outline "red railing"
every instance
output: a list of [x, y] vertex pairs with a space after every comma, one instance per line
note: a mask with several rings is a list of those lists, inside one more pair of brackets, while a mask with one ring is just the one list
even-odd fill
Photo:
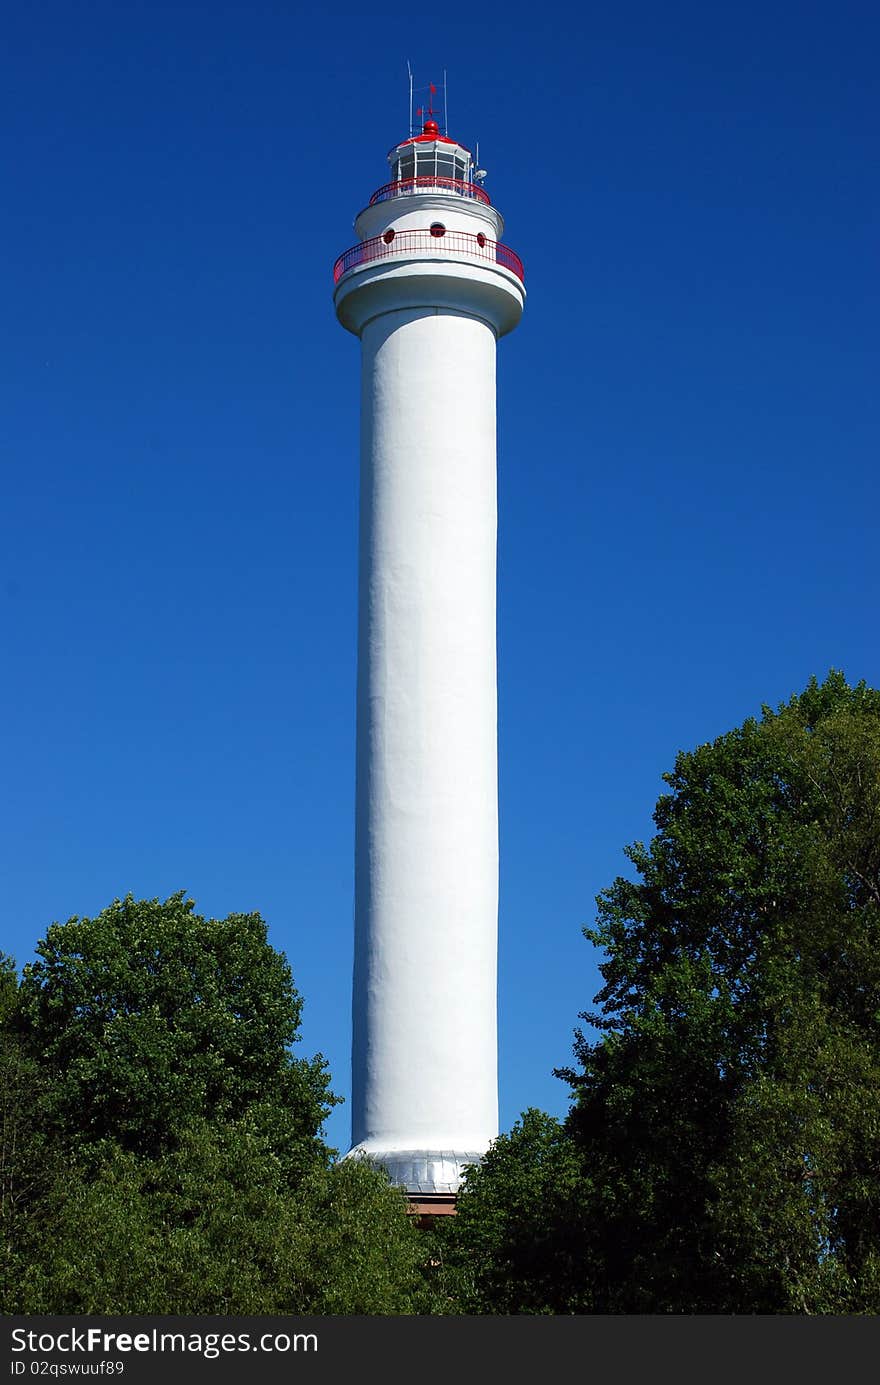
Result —
[[348, 271], [370, 262], [395, 256], [428, 253], [433, 257], [437, 255], [474, 259], [502, 266], [524, 281], [523, 265], [518, 255], [508, 247], [487, 237], [482, 233], [473, 234], [436, 228], [391, 230], [353, 246], [340, 255], [333, 267], [334, 284]]
[[390, 183], [378, 189], [370, 198], [369, 206], [400, 196], [410, 195], [421, 190], [438, 189], [453, 193], [491, 206], [490, 196], [478, 185], [464, 180], [432, 175], [423, 175]]

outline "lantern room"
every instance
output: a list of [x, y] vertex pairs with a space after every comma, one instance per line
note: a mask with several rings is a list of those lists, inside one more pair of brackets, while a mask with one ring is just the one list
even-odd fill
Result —
[[425, 122], [422, 133], [395, 146], [388, 154], [392, 181], [379, 192], [383, 200], [389, 196], [399, 196], [431, 189], [449, 192], [489, 204], [490, 199], [477, 182], [471, 152], [452, 138], [442, 134], [436, 121], [430, 119]]
[[466, 183], [471, 181], [472, 160], [470, 151], [449, 137], [440, 134], [436, 121], [427, 120], [422, 133], [395, 147], [388, 155], [393, 181], [400, 182], [423, 178], [432, 180], [452, 180]]

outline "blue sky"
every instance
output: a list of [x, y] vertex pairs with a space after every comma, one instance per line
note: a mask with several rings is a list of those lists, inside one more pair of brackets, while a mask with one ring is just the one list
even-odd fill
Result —
[[[597, 893], [625, 866], [622, 845], [651, 831], [651, 809], [677, 751], [713, 737], [834, 667], [878, 686], [877, 121], [873, 84], [880, 18], [871, 4], [783, 3], [473, 7], [473, 12], [267, 4], [112, 5], [35, 4], [8, 12], [0, 135], [5, 173], [0, 604], [3, 648], [0, 945], [25, 963], [51, 920], [96, 912], [117, 895], [162, 896], [185, 887], [205, 914], [260, 909], [305, 998], [304, 1049], [327, 1054], [337, 1092], [349, 1094], [355, 672], [358, 346], [333, 318], [331, 263], [353, 241], [352, 218], [386, 177], [385, 151], [407, 132], [407, 58], [422, 85], [449, 70], [449, 132], [479, 150], [509, 243], [524, 258], [529, 298], [521, 327], [500, 346], [499, 676], [501, 851], [500, 1041], [502, 1126], [531, 1104], [562, 1114], [568, 1093], [550, 1070], [569, 1061], [572, 1030], [598, 988], [597, 959], [581, 935]], [[330, 1118], [330, 1140], [347, 1145], [348, 1109]]]

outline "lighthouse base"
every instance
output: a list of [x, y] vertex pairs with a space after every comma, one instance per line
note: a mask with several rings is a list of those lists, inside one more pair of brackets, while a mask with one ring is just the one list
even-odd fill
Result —
[[455, 1198], [460, 1188], [465, 1170], [472, 1165], [478, 1165], [482, 1160], [483, 1152], [469, 1152], [414, 1150], [386, 1150], [372, 1147], [369, 1143], [354, 1146], [345, 1159], [366, 1159], [373, 1165], [383, 1168], [394, 1185], [401, 1187], [416, 1210], [437, 1214], [454, 1210]]

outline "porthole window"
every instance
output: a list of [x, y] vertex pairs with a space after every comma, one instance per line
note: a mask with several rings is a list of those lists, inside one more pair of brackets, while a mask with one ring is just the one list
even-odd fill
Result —
[[479, 232], [476, 237], [477, 243], [482, 249], [486, 244], [486, 237], [483, 232]]
[[383, 241], [387, 244], [391, 243], [395, 237], [395, 233], [394, 229], [390, 228], [385, 231], [382, 237]]
[[446, 228], [442, 223], [436, 222], [430, 226], [430, 233], [433, 237], [438, 238], [445, 235]]

